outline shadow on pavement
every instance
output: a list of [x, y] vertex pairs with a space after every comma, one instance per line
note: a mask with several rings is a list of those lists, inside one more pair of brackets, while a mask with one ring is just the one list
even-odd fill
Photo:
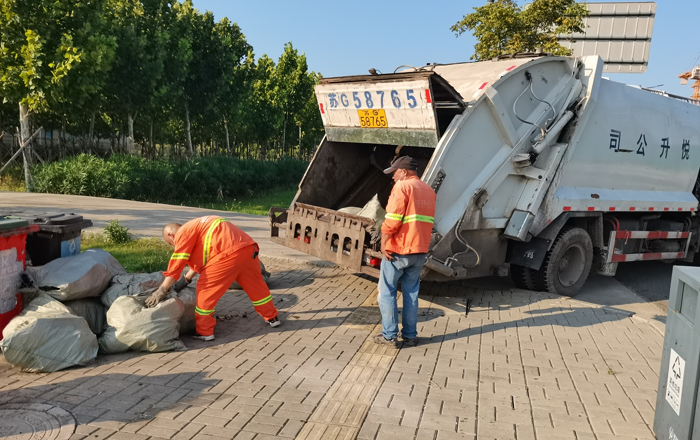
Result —
[[[56, 373], [57, 378], [52, 380], [50, 375], [43, 375], [44, 383], [9, 390], [5, 389], [0, 395], [0, 405], [46, 404], [56, 406], [70, 412], [79, 424], [98, 423], [115, 430], [126, 424], [137, 422], [144, 424], [157, 416], [181, 410], [184, 406], [200, 403], [196, 406], [205, 406], [202, 397], [210, 389], [218, 384], [221, 380], [206, 378], [203, 372], [160, 374], [99, 374], [62, 381], [60, 375], [66, 371], [71, 378], [84, 369], [90, 375], [89, 368], [82, 369], [78, 368]], [[17, 383], [22, 384], [24, 373], [16, 373]], [[137, 364], [133, 366], [135, 372], [141, 368]]]

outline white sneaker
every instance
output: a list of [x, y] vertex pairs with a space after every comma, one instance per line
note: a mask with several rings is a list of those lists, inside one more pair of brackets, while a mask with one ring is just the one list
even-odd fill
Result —
[[279, 317], [275, 317], [275, 318], [268, 320], [269, 325], [274, 328], [275, 327], [279, 326], [282, 322], [277, 318]]
[[215, 337], [214, 335], [208, 335], [206, 336], [195, 333], [192, 337], [194, 339], [196, 339], [204, 341], [212, 341], [216, 338]]

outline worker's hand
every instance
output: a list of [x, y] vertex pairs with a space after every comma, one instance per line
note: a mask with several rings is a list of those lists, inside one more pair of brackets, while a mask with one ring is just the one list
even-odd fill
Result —
[[164, 300], [169, 294], [170, 292], [165, 290], [161, 285], [150, 297], [146, 299], [145, 303], [147, 307], [151, 308], [154, 307]]
[[380, 248], [381, 252], [385, 258], [389, 261], [394, 260], [394, 252], [386, 250], [387, 246], [390, 236], [382, 233], [381, 238]]
[[171, 289], [177, 293], [178, 293], [182, 290], [188, 285], [190, 284], [191, 280], [189, 279], [184, 275], [182, 275], [179, 280], [174, 283]]

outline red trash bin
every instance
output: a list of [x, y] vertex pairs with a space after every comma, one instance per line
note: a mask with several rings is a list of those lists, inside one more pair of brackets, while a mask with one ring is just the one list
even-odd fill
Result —
[[2, 331], [12, 318], [18, 315], [22, 309], [22, 296], [18, 291], [21, 274], [26, 265], [26, 235], [40, 230], [37, 225], [28, 225], [27, 222], [2, 219], [0, 223], [0, 340], [2, 340]]

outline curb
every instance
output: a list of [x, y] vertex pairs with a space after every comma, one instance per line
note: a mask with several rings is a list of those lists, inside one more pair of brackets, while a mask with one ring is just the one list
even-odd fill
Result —
[[322, 260], [314, 261], [303, 260], [291, 257], [282, 257], [269, 255], [261, 253], [260, 258], [264, 261], [262, 262], [268, 261], [278, 263], [298, 264], [324, 268], [338, 267], [336, 264], [329, 261]]

